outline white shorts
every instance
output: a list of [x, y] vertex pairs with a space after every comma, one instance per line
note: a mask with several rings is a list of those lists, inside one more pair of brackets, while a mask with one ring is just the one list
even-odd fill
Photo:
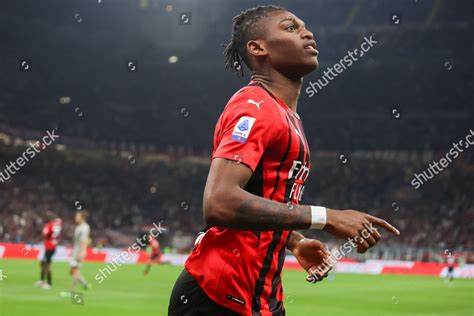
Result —
[[81, 261], [76, 260], [75, 258], [71, 258], [70, 263], [69, 261], [71, 268], [79, 268], [81, 265]]

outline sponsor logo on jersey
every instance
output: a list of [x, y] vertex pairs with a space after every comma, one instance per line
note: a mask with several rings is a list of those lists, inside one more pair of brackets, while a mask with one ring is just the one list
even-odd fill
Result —
[[294, 160], [292, 166], [289, 171], [288, 176], [288, 180], [293, 182], [290, 192], [289, 197], [290, 201], [295, 202], [295, 203], [300, 201], [302, 197], [304, 191], [304, 187], [305, 182], [309, 175], [310, 170], [308, 166], [300, 161]]
[[256, 100], [248, 99], [247, 103], [254, 104], [260, 111], [260, 104], [264, 102], [264, 100], [262, 100], [258, 102], [254, 101]]

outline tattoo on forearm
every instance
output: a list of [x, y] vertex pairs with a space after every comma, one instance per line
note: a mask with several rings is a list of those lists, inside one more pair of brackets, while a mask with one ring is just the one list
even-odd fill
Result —
[[234, 222], [236, 226], [243, 227], [250, 230], [282, 230], [305, 229], [310, 227], [311, 217], [309, 209], [309, 206], [303, 205], [285, 204], [258, 197], [255, 197], [243, 202], [239, 207], [235, 215]]

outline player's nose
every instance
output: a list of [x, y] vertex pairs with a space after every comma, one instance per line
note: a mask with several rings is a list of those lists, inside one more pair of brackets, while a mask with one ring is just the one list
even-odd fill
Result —
[[314, 36], [312, 32], [308, 29], [304, 29], [302, 33], [301, 31], [301, 37], [306, 40], [313, 40], [314, 38]]

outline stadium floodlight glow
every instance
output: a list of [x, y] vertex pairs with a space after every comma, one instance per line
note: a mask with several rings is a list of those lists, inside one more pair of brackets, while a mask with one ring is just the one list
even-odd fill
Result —
[[168, 62], [172, 64], [176, 63], [178, 61], [178, 57], [176, 55], [172, 55], [174, 56], [170, 56], [168, 59]]
[[141, 8], [145, 8], [149, 6], [149, 4], [148, 0], [140, 0], [139, 3], [139, 4]]
[[66, 145], [62, 144], [57, 144], [56, 143], [55, 148], [57, 151], [62, 151], [66, 150]]
[[6, 145], [10, 145], [12, 142], [12, 137], [9, 135], [5, 133], [1, 132], [0, 133], [0, 142]]
[[61, 104], [69, 104], [71, 100], [72, 99], [68, 96], [63, 96], [59, 98], [60, 105]]

